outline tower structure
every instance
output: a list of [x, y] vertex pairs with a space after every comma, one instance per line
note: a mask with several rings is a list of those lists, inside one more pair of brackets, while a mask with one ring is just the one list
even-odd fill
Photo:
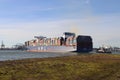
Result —
[[4, 49], [5, 47], [5, 46], [2, 40], [1, 45], [1, 49]]

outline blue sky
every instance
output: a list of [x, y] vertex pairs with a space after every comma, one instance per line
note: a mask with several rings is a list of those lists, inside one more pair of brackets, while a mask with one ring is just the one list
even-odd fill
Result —
[[0, 0], [0, 41], [2, 42], [3, 39], [5, 46], [10, 46], [14, 45], [18, 43], [23, 43], [27, 40], [29, 40], [33, 39], [33, 37], [37, 35], [41, 35], [49, 37], [61, 36], [63, 32], [68, 31], [74, 32], [81, 35], [91, 35], [93, 39], [94, 45], [94, 47], [98, 47], [102, 45], [102, 44], [120, 47], [120, 34], [119, 36], [120, 30], [120, 4], [119, 6], [120, 0]]

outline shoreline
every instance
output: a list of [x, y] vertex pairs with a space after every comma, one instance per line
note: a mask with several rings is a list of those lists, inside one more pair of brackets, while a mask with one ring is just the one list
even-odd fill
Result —
[[21, 60], [5, 61], [0, 61], [0, 80], [68, 80], [66, 79], [73, 80], [82, 80], [80, 79], [89, 80], [119, 80], [120, 78], [120, 55], [116, 54], [81, 54], [79, 55], [69, 56], [49, 58], [39, 58], [25, 59]]

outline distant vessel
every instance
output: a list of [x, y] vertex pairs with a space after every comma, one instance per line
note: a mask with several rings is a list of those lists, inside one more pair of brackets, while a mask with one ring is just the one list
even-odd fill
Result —
[[107, 46], [101, 46], [103, 47], [99, 47], [96, 52], [99, 53], [112, 53], [112, 48]]
[[35, 39], [28, 41], [25, 42], [25, 45], [27, 49], [27, 51], [34, 52], [67, 52], [71, 51], [84, 52], [88, 52], [92, 51], [93, 47], [92, 39], [91, 36], [87, 36], [79, 35], [76, 37], [75, 33], [68, 32], [64, 32], [62, 37], [49, 38], [42, 36], [36, 36], [34, 37]]

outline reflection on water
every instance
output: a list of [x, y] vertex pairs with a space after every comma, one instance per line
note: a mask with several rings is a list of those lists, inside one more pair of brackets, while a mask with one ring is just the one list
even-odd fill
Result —
[[0, 50], [0, 61], [11, 60], [15, 60], [29, 58], [41, 58], [50, 57], [54, 57], [65, 56], [76, 55], [76, 53], [68, 52], [70, 53], [42, 53], [28, 52], [24, 51], [12, 50]]

